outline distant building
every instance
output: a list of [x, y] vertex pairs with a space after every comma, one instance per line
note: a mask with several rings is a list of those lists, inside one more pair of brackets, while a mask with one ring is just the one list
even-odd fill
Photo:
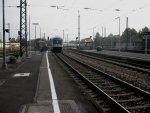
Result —
[[[20, 45], [20, 43], [12, 43], [6, 42], [5, 44], [6, 50], [11, 49], [9, 50], [19, 49]], [[3, 43], [0, 43], [0, 49], [1, 51], [3, 47]]]
[[89, 49], [92, 49], [93, 45], [93, 41], [91, 37], [87, 37], [89, 38], [82, 39], [80, 43], [80, 49], [87, 49], [85, 50]]
[[11, 38], [10, 41], [12, 43], [16, 43], [16, 39], [15, 38]]

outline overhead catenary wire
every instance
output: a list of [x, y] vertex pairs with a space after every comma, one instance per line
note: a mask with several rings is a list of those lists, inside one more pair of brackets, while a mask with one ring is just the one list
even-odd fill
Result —
[[[71, 22], [69, 23], [68, 21], [71, 21], [72, 17], [74, 16], [73, 13], [75, 14], [74, 12], [78, 10], [78, 9], [82, 7], [78, 7], [77, 5], [77, 2], [81, 0], [65, 0], [61, 1], [57, 0], [56, 3], [57, 6], [58, 4], [62, 5], [66, 8], [70, 8], [69, 9], [68, 11], [59, 10], [58, 12], [60, 12], [62, 19], [61, 17], [61, 21], [60, 19], [58, 23], [59, 25], [61, 30], [66, 29], [66, 28], [73, 29], [71, 25], [74, 21], [74, 24], [77, 18], [77, 12], [76, 14], [76, 19], [75, 17], [73, 21], [71, 24]], [[94, 26], [101, 28], [101, 26], [110, 26], [108, 25], [114, 23], [115, 17], [120, 16], [122, 17], [120, 18], [124, 18], [124, 17], [129, 15], [129, 16], [133, 14], [134, 17], [134, 13], [135, 13], [141, 10], [145, 10], [144, 9], [149, 7], [150, 5], [149, 3], [148, 5], [148, 0], [147, 0], [147, 4], [144, 0], [143, 3], [140, 7], [138, 3], [138, 7], [133, 7], [131, 10], [131, 7], [127, 10], [122, 13], [123, 12], [117, 13], [116, 14], [118, 16], [114, 16], [115, 14], [112, 16], [106, 18], [109, 18], [105, 20], [101, 20], [101, 17], [96, 17], [99, 18], [99, 21], [98, 19], [94, 22], [90, 22], [92, 23], [90, 25], [83, 29], [83, 27], [82, 26], [83, 33], [81, 31], [81, 35], [82, 34], [85, 34], [86, 31], [89, 32], [89, 30], [85, 30], [86, 28], [89, 29], [89, 27], [94, 28], [92, 27]], [[114, 13], [116, 8], [120, 8], [115, 6], [117, 5], [114, 4], [118, 4], [123, 5], [125, 3], [127, 4], [126, 0], [113, 0], [115, 1], [111, 1], [107, 4], [109, 5], [105, 5], [103, 6], [105, 7], [100, 7], [100, 9], [102, 8], [103, 10], [102, 14], [99, 16], [103, 15], [101, 16], [106, 16], [107, 13], [109, 16], [110, 11], [109, 13], [108, 11], [112, 10], [111, 13], [113, 12]], [[33, 8], [38, 8], [40, 7], [42, 11], [42, 8], [50, 8], [49, 5], [51, 4], [35, 4], [37, 3], [33, 4], [33, 3], [28, 7], [35, 9]], [[81, 9], [81, 15], [82, 19], [84, 18], [82, 14], [83, 13], [84, 15], [84, 13]], [[72, 15], [71, 20], [70, 17], [72, 14], [73, 16]], [[92, 13], [94, 13], [95, 15], [94, 10]], [[89, 16], [90, 14], [91, 12], [89, 12]], [[90, 20], [88, 16], [89, 22]], [[85, 6], [87, 5], [85, 4], [84, 4]], [[90, 3], [89, 7], [91, 5]], [[130, 5], [130, 0], [129, 3]], [[144, 4], [145, 2], [145, 6]], [[113, 7], [113, 11], [112, 9]], [[75, 27], [74, 25], [73, 27]], [[8, 7], [8, 4], [7, 5]], [[92, 19], [92, 16], [91, 17]], [[129, 18], [130, 20], [130, 17]], [[93, 25], [92, 24], [93, 23]]]

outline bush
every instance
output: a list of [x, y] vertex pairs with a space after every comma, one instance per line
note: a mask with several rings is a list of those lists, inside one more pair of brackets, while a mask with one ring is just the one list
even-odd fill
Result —
[[23, 56], [23, 52], [19, 52], [19, 56], [22, 57]]
[[16, 63], [17, 58], [16, 57], [12, 55], [12, 56], [9, 57], [10, 64], [11, 63]]
[[19, 57], [19, 53], [20, 52], [16, 51], [13, 53], [13, 57], [14, 55], [17, 59]]

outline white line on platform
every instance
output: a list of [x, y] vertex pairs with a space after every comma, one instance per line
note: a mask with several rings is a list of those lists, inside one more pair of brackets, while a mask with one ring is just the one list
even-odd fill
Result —
[[50, 84], [52, 96], [52, 100], [53, 104], [54, 113], [60, 113], [60, 111], [59, 107], [56, 93], [53, 79], [50, 68], [49, 69], [49, 65], [50, 67], [48, 57], [48, 52], [46, 52], [46, 53], [47, 67], [49, 76]]

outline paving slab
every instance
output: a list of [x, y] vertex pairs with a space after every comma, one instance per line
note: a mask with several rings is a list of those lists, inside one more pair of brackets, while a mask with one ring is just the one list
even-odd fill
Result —
[[[53, 104], [56, 104], [54, 103], [51, 101], [48, 102], [44, 102], [40, 104], [32, 104], [24, 105], [21, 112], [19, 113], [54, 113], [53, 107]], [[78, 107], [74, 101], [72, 100], [59, 100], [58, 102], [61, 112], [62, 113], [81, 113]]]

